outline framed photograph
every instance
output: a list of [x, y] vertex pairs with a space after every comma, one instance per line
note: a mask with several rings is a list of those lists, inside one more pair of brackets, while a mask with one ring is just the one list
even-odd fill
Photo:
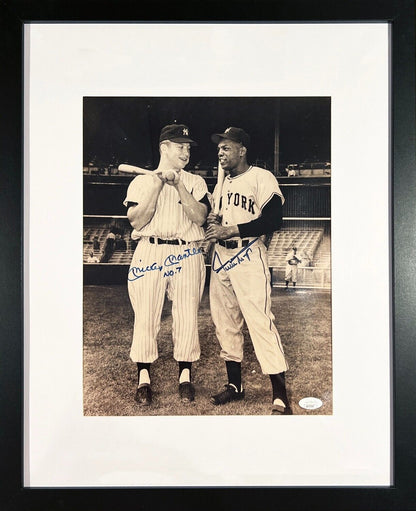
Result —
[[[5, 509], [50, 509], [107, 508], [139, 502], [149, 510], [155, 502], [193, 508], [205, 494], [216, 508], [243, 504], [257, 510], [280, 500], [289, 509], [372, 509], [415, 508], [412, 424], [414, 400], [412, 326], [414, 219], [411, 213], [414, 187], [415, 72], [414, 5], [405, 1], [350, 6], [332, 5], [266, 5], [262, 19], [234, 19], [230, 3], [222, 19], [165, 19], [133, 12], [115, 20], [110, 3], [103, 3], [100, 20], [89, 1], [75, 20], [59, 3], [49, 9], [11, 2], [4, 7], [5, 77], [5, 165], [14, 171], [6, 182], [3, 263], [5, 333], [11, 341], [2, 345], [2, 401], [7, 411], [2, 433]], [[325, 18], [316, 13], [325, 6]]]

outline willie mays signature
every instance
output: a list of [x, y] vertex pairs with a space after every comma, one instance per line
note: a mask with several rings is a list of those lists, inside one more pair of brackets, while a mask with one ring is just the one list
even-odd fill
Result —
[[250, 242], [247, 246], [242, 248], [238, 253], [224, 263], [222, 263], [218, 252], [215, 252], [212, 263], [212, 270], [218, 273], [222, 268], [224, 271], [228, 271], [240, 264], [246, 260], [250, 261], [250, 255], [249, 255], [252, 251], [251, 245], [259, 239], [256, 238]]
[[[188, 258], [198, 254], [202, 253], [202, 247], [198, 248], [189, 248], [185, 249], [183, 253], [178, 255], [171, 254], [167, 256], [162, 265], [154, 262], [150, 265], [143, 266], [141, 267], [137, 266], [129, 268], [128, 281], [134, 281], [144, 276], [148, 272], [157, 271], [161, 272], [165, 268], [170, 268], [169, 270], [164, 272], [163, 276], [166, 277], [171, 276], [175, 273], [180, 273], [182, 267], [177, 265], [182, 261]], [[174, 267], [174, 272], [171, 268]]]

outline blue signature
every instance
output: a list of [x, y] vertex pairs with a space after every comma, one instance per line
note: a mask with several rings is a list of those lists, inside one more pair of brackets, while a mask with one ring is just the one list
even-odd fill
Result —
[[[259, 239], [256, 238], [250, 242], [247, 246], [242, 248], [238, 253], [224, 263], [222, 263], [219, 255], [216, 251], [214, 254], [212, 264], [212, 270], [218, 273], [222, 268], [224, 271], [228, 271], [240, 264], [246, 260], [250, 261], [250, 255], [249, 255], [252, 251], [251, 245]], [[216, 267], [217, 263], [221, 266]]]
[[[181, 254], [177, 255], [171, 254], [167, 256], [162, 265], [155, 262], [150, 265], [145, 266], [141, 267], [136, 266], [129, 269], [128, 280], [130, 281], [134, 281], [144, 276], [147, 272], [156, 271], [162, 272], [163, 268], [169, 268], [178, 264], [182, 261], [188, 258], [198, 254], [202, 253], [202, 247], [198, 248], [191, 248], [193, 249], [188, 248]], [[175, 273], [180, 273], [182, 266], [176, 266], [174, 273], [172, 270], [163, 273], [163, 277], [167, 277], [171, 276]]]
[[199, 248], [185, 249], [184, 253], [177, 256], [176, 256], [172, 254], [167, 257], [164, 262], [164, 266], [168, 267], [170, 266], [179, 264], [179, 262], [192, 256], [202, 253], [202, 247]]

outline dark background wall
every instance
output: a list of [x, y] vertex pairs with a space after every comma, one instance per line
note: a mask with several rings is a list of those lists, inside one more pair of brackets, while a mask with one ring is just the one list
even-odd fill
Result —
[[[282, 192], [285, 197], [285, 203], [283, 207], [283, 216], [288, 217], [331, 217], [330, 177], [314, 178], [304, 177], [286, 178], [280, 177], [279, 182]], [[84, 175], [83, 199], [84, 203], [84, 215], [126, 215], [126, 209], [123, 204], [125, 198], [128, 185], [134, 177], [126, 176], [98, 176]], [[212, 192], [216, 181], [216, 177], [205, 177], [209, 191]]]
[[217, 164], [216, 149], [209, 136], [232, 126], [243, 127], [250, 135], [253, 143], [248, 156], [252, 164], [257, 160], [264, 162], [266, 168], [273, 169], [275, 157], [275, 133], [279, 135], [279, 161], [282, 166], [292, 163], [301, 163], [305, 161], [330, 161], [330, 97], [313, 97], [277, 98], [269, 97], [255, 98], [193, 97], [156, 98], [148, 97], [84, 97], [84, 167], [92, 162], [103, 165], [125, 163], [131, 163], [142, 167], [155, 168], [158, 162], [158, 139], [161, 128], [165, 125], [175, 122], [188, 125], [194, 138], [199, 144], [192, 152], [189, 167], [193, 168], [197, 163], [208, 168]]

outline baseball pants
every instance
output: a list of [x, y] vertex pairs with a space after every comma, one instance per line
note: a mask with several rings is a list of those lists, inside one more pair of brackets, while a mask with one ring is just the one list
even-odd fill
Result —
[[[223, 268], [218, 273], [212, 269], [210, 280], [210, 302], [212, 318], [216, 328], [216, 332], [221, 348], [220, 356], [226, 361], [242, 362], [243, 358], [243, 351], [244, 337], [242, 331], [244, 319], [247, 325], [257, 358], [264, 374], [277, 374], [288, 369], [280, 337], [274, 322], [275, 318], [271, 310], [271, 296], [270, 273], [268, 267], [266, 249], [262, 241], [258, 240], [250, 247], [249, 260], [244, 256], [244, 261], [228, 269]], [[225, 263], [243, 249], [228, 249], [216, 243], [213, 258], [216, 252], [223, 266], [228, 267]]]
[[139, 242], [134, 253], [130, 267], [128, 285], [129, 296], [134, 312], [134, 328], [130, 356], [133, 362], [152, 363], [158, 358], [157, 336], [160, 330], [161, 316], [166, 293], [172, 302], [172, 326], [173, 356], [175, 360], [191, 362], [199, 359], [200, 353], [197, 318], [198, 310], [204, 287], [205, 279], [205, 266], [202, 254], [198, 253], [182, 259], [178, 264], [171, 264], [185, 253], [185, 249], [198, 250], [197, 244], [192, 242], [185, 245], [164, 245], [151, 244], [147, 238], [142, 238]]
[[285, 276], [285, 280], [288, 281], [297, 282], [298, 268], [298, 266], [296, 265], [291, 265], [287, 264], [286, 267]]

